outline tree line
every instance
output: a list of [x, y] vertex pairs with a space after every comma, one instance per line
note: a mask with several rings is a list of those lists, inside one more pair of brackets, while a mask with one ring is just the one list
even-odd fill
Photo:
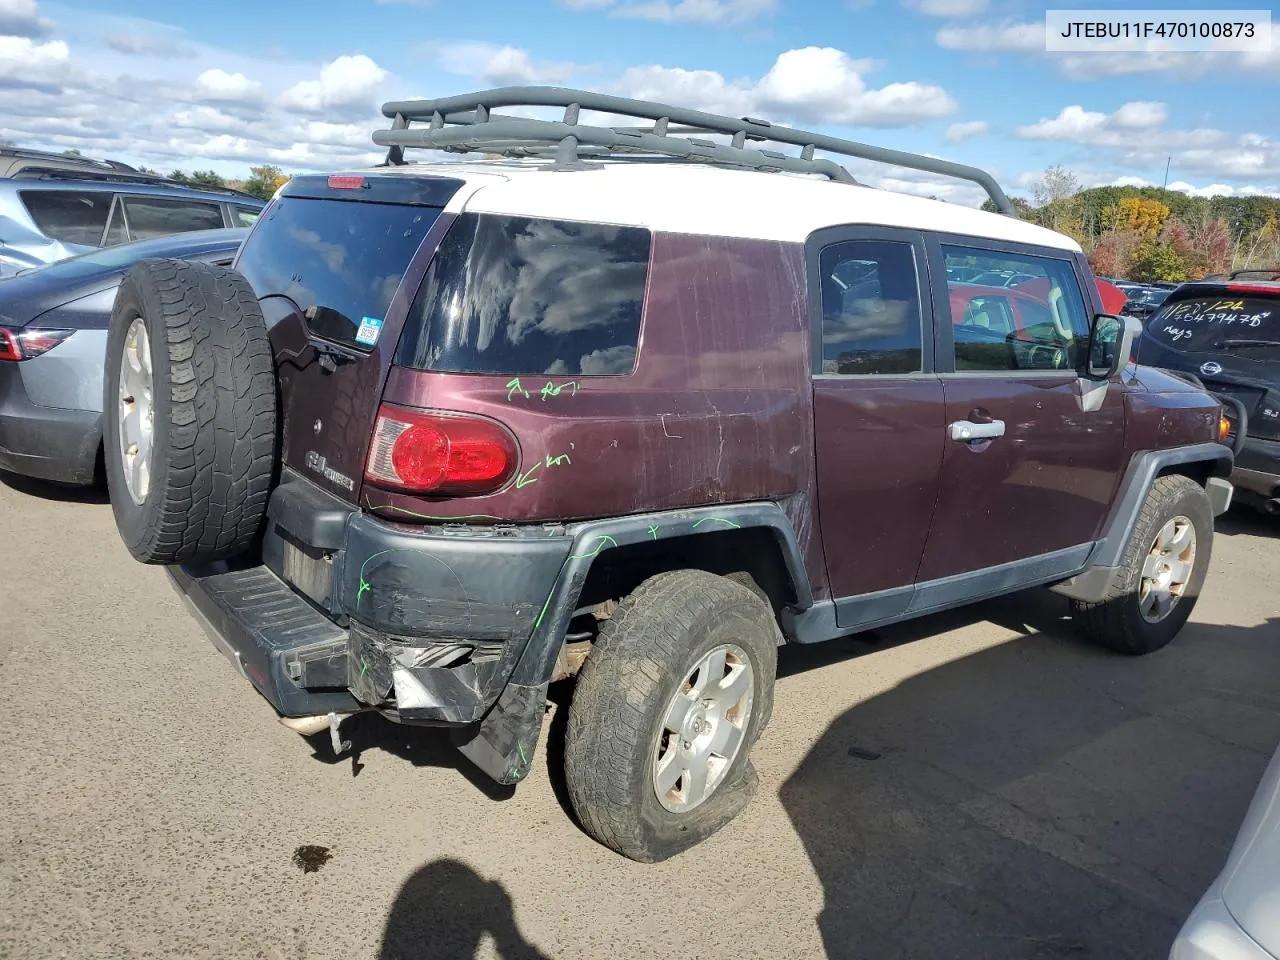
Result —
[[[1019, 217], [1073, 237], [1080, 243], [1097, 275], [1143, 282], [1161, 281], [1182, 282], [1232, 270], [1280, 268], [1280, 197], [1196, 197], [1159, 187], [1109, 186], [1081, 189], [1077, 176], [1057, 165], [1048, 169], [1032, 187], [1032, 203], [1016, 197], [1012, 201]], [[995, 210], [989, 200], [983, 209]]]
[[[197, 170], [189, 174], [180, 169], [173, 170], [166, 175], [169, 179], [195, 187], [228, 188], [238, 190], [264, 200], [270, 200], [278, 188], [290, 178], [279, 167], [272, 165], [250, 167], [248, 178], [241, 180], [225, 178], [210, 170], [203, 171]], [[157, 171], [144, 168], [142, 172], [160, 176]]]

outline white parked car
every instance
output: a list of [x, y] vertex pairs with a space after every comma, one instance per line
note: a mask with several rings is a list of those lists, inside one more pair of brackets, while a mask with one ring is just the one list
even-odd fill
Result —
[[1276, 752], [1265, 774], [1241, 827], [1224, 869], [1205, 894], [1184, 925], [1171, 951], [1170, 960], [1280, 960], [1280, 751]]

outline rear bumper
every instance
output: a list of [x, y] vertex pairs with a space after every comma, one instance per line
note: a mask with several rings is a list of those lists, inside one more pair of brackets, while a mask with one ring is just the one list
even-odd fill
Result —
[[[169, 576], [215, 644], [282, 715], [296, 717], [373, 707], [405, 722], [438, 725], [464, 725], [478, 720], [494, 705], [523, 655], [570, 549], [569, 537], [548, 537], [544, 531], [446, 533], [411, 530], [348, 509], [337, 549], [300, 546], [298, 533], [272, 522], [266, 535], [265, 562], [241, 567], [192, 564], [168, 568]], [[299, 492], [286, 482], [276, 497]]]
[[1264, 500], [1280, 497], [1280, 441], [1251, 438], [1247, 438], [1236, 460], [1231, 479], [1233, 483], [1245, 493]]
[[[22, 364], [7, 362], [0, 365], [0, 469], [37, 478], [71, 484], [87, 485], [93, 482], [102, 432], [100, 412], [40, 405], [32, 402], [23, 380]], [[25, 363], [34, 364], [41, 362], [39, 358]]]

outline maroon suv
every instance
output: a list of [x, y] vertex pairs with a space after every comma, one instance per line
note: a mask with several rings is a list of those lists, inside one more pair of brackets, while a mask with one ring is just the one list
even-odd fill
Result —
[[[1088, 264], [1073, 240], [1007, 216], [865, 188], [814, 149], [907, 165], [978, 182], [1005, 212], [1009, 201], [984, 171], [765, 124], [576, 91], [530, 87], [386, 106], [388, 164], [365, 172], [293, 178], [261, 216], [232, 271], [166, 260], [142, 263], [122, 285], [109, 329], [106, 452], [112, 503], [120, 534], [138, 560], [164, 565], [217, 645], [295, 730], [338, 735], [343, 717], [370, 709], [398, 722], [448, 727], [464, 755], [497, 781], [514, 784], [529, 773], [552, 681], [576, 676], [564, 747], [567, 790], [586, 831], [637, 860], [663, 860], [717, 830], [743, 806], [757, 781], [747, 755], [770, 717], [778, 645], [813, 643], [1040, 584], [1067, 594], [1085, 635], [1122, 653], [1147, 653], [1171, 641], [1191, 612], [1209, 564], [1214, 518], [1231, 500], [1220, 403], [1184, 380], [1127, 362], [1136, 325], [1105, 314]], [[507, 155], [477, 162], [406, 164], [412, 146]], [[563, 121], [533, 120], [492, 112], [515, 104], [565, 107]], [[583, 124], [588, 109], [645, 120], [639, 128]], [[1007, 288], [947, 277], [1021, 276]], [[801, 147], [791, 154], [747, 145], [762, 140]]]

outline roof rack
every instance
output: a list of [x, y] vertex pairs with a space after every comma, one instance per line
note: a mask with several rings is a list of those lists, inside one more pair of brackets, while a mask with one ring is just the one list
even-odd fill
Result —
[[[990, 174], [978, 168], [913, 153], [872, 146], [819, 133], [791, 129], [754, 118], [736, 118], [662, 104], [568, 88], [531, 86], [499, 88], [436, 99], [386, 102], [381, 112], [393, 121], [390, 129], [374, 131], [373, 142], [389, 148], [386, 165], [404, 165], [404, 147], [413, 147], [525, 157], [551, 157], [562, 167], [580, 166], [583, 159], [640, 154], [652, 159], [701, 162], [775, 172], [782, 171], [824, 175], [838, 182], [857, 183], [849, 172], [835, 161], [813, 156], [816, 150], [919, 170], [973, 182], [983, 188], [1001, 214], [1017, 216], [1008, 198]], [[652, 126], [593, 126], [578, 122], [582, 110], [652, 121]], [[559, 122], [492, 113], [493, 108], [562, 107], [565, 113]], [[799, 156], [746, 146], [747, 140], [800, 146]], [[729, 135], [730, 144], [677, 134]], [[427, 127], [410, 128], [415, 121], [428, 123]]]

